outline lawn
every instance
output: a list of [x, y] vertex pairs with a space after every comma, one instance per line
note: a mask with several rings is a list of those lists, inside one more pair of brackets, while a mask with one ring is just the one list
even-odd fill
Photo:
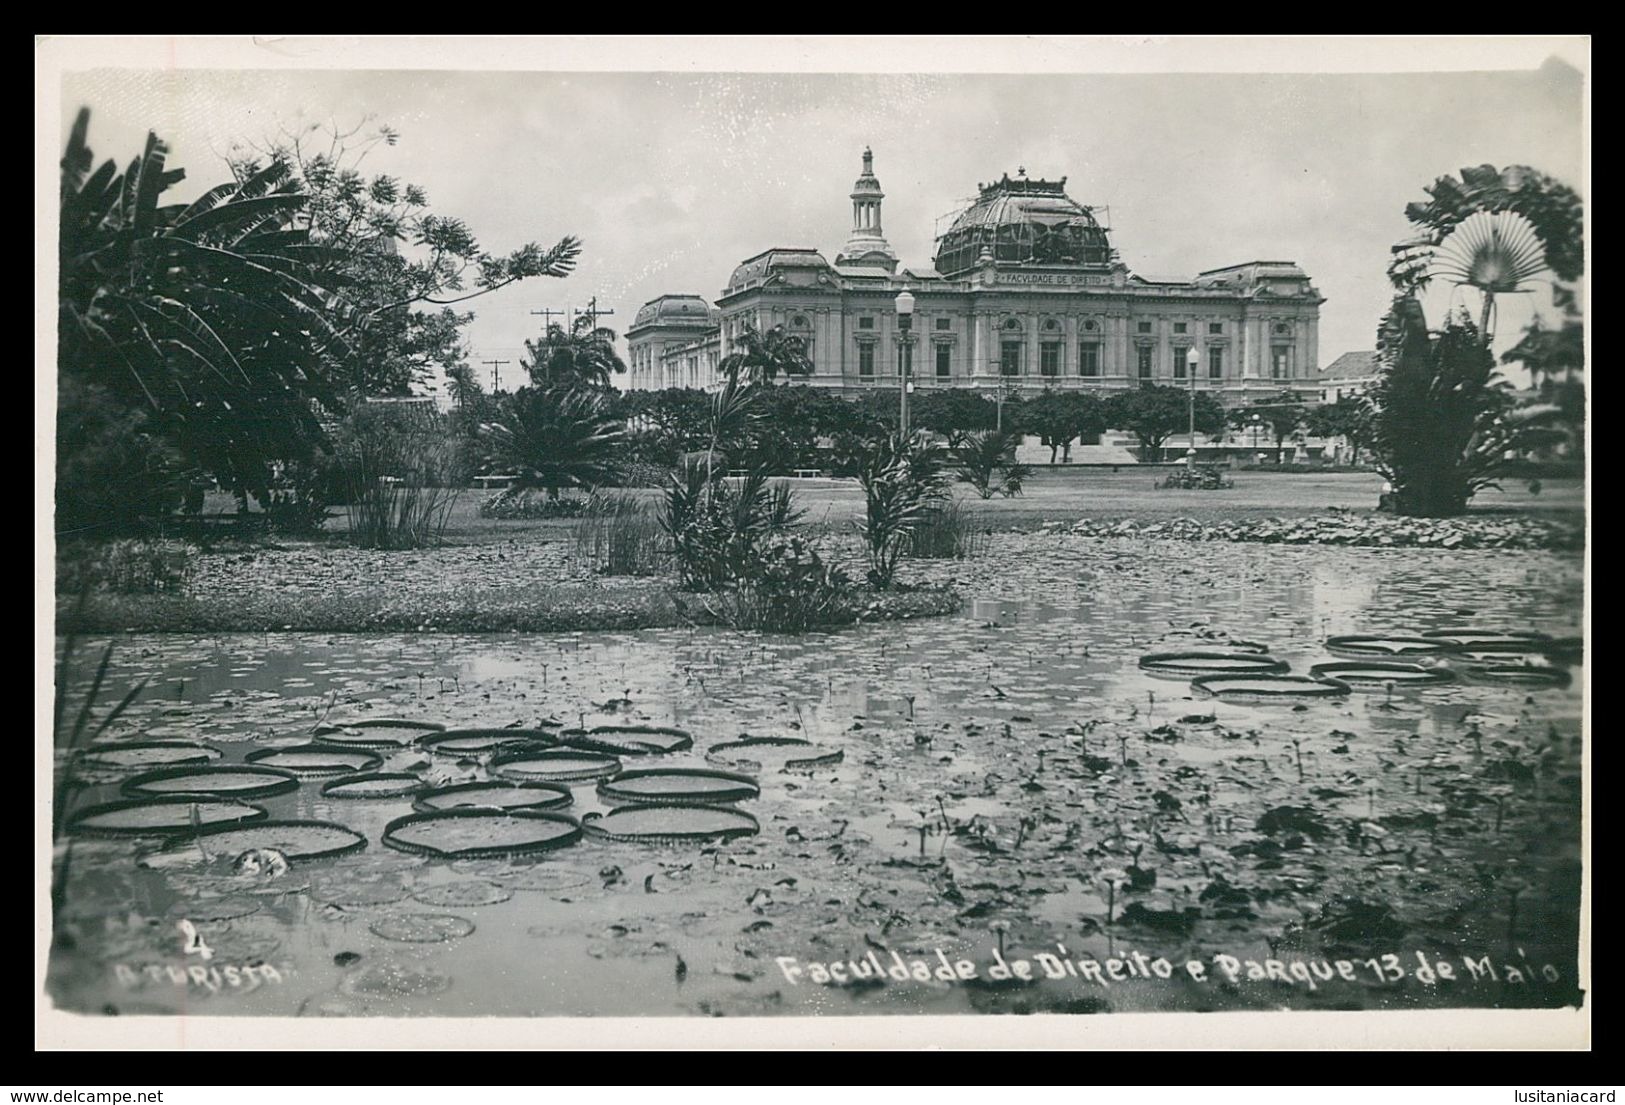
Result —
[[[1032, 528], [1051, 521], [1072, 522], [1081, 518], [1159, 520], [1188, 517], [1202, 521], [1272, 517], [1303, 517], [1325, 513], [1330, 508], [1363, 511], [1374, 510], [1383, 482], [1375, 473], [1319, 473], [1237, 472], [1234, 488], [1220, 491], [1157, 490], [1163, 469], [1039, 469], [1018, 498], [979, 500], [963, 486], [956, 491], [969, 507], [984, 513], [990, 529]], [[557, 539], [570, 531], [570, 520], [522, 521], [481, 519], [478, 504], [496, 492], [470, 490], [462, 493], [452, 510], [445, 536], [453, 544]], [[1474, 512], [1581, 516], [1584, 509], [1584, 485], [1582, 480], [1548, 480], [1536, 495], [1521, 481], [1509, 481], [1503, 490], [1487, 490], [1474, 501]], [[864, 499], [857, 480], [789, 480], [812, 526], [846, 526], [862, 517]], [[224, 512], [232, 508], [229, 495], [214, 496], [205, 509]], [[327, 529], [341, 535], [348, 526], [341, 506]], [[658, 490], [640, 489], [634, 493], [656, 501]]]

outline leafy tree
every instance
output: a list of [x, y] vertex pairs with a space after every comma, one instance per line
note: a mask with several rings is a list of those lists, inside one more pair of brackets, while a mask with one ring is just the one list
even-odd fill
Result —
[[557, 324], [550, 324], [540, 340], [527, 340], [521, 366], [528, 374], [534, 386], [545, 388], [555, 386], [612, 388], [614, 376], [627, 372], [627, 367], [615, 348], [617, 334], [609, 328], [596, 326], [591, 316], [577, 316], [570, 331]]
[[562, 487], [591, 489], [616, 479], [622, 464], [623, 424], [613, 415], [607, 396], [591, 389], [525, 387], [505, 399], [498, 419], [479, 428], [488, 462], [495, 470], [517, 474], [519, 487], [545, 487], [549, 499], [557, 500]]
[[273, 463], [308, 456], [326, 443], [321, 417], [342, 407], [326, 369], [348, 349], [332, 320], [333, 285], [326, 255], [294, 221], [308, 202], [282, 160], [209, 190], [190, 205], [162, 205], [159, 198], [185, 174], [167, 167], [167, 146], [150, 133], [143, 151], [121, 174], [113, 160], [96, 167], [86, 138], [90, 112], [82, 110], [75, 121], [62, 163], [58, 326], [60, 378], [97, 389], [101, 399], [144, 411], [140, 432], [167, 444], [189, 466], [208, 471], [243, 496], [267, 497]]
[[947, 388], [917, 391], [911, 400], [911, 421], [916, 425], [944, 435], [962, 431], [990, 430], [994, 428], [997, 412], [996, 405], [971, 388]]
[[1096, 396], [1084, 393], [1056, 392], [1047, 390], [1024, 405], [1019, 422], [1019, 429], [1040, 437], [1041, 442], [1051, 449], [1050, 464], [1056, 463], [1056, 455], [1059, 450], [1064, 460], [1070, 460], [1071, 444], [1079, 438], [1097, 435], [1106, 428], [1104, 403]]
[[1335, 403], [1318, 405], [1309, 410], [1305, 422], [1310, 433], [1321, 438], [1341, 437], [1348, 441], [1356, 461], [1368, 446], [1371, 438], [1372, 409], [1368, 400], [1361, 395], [1343, 395]]
[[467, 356], [460, 333], [473, 316], [453, 307], [513, 283], [539, 276], [564, 277], [574, 270], [581, 244], [571, 236], [546, 249], [532, 242], [503, 256], [484, 250], [464, 221], [431, 213], [426, 191], [387, 174], [364, 175], [358, 166], [379, 146], [396, 146], [400, 136], [393, 128], [363, 122], [348, 130], [313, 123], [296, 131], [284, 127], [269, 141], [234, 147], [226, 159], [239, 181], [253, 178], [266, 163], [286, 165], [291, 180], [309, 197], [296, 222], [314, 244], [326, 247], [321, 274], [342, 291], [348, 315], [342, 326], [347, 352], [339, 367], [344, 386], [367, 395], [404, 395], [435, 372], [449, 369]]
[[1429, 334], [1421, 304], [1412, 296], [1398, 297], [1379, 330], [1378, 351], [1384, 368], [1369, 394], [1373, 406], [1372, 447], [1379, 471], [1392, 482], [1395, 511], [1410, 516], [1443, 517], [1463, 514], [1471, 497], [1506, 471], [1509, 456], [1539, 440], [1546, 420], [1516, 412], [1509, 385], [1495, 373], [1494, 360], [1466, 311], [1453, 312], [1438, 335]]
[[[1129, 431], [1138, 439], [1143, 453], [1160, 453], [1167, 438], [1188, 428], [1190, 414], [1191, 392], [1187, 389], [1147, 383], [1134, 390], [1116, 393], [1105, 402], [1104, 418], [1109, 425]], [[1219, 433], [1225, 425], [1225, 413], [1221, 404], [1208, 392], [1198, 391], [1195, 395], [1195, 428], [1201, 433], [1211, 435]]]
[[1229, 411], [1227, 417], [1229, 424], [1238, 429], [1244, 429], [1256, 423], [1267, 429], [1274, 441], [1276, 463], [1281, 464], [1284, 442], [1301, 430], [1309, 416], [1309, 409], [1295, 391], [1283, 390], [1260, 401]]

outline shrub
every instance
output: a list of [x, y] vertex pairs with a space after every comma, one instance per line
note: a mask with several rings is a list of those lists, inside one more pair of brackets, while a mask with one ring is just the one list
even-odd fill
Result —
[[56, 590], [60, 593], [70, 594], [92, 590], [140, 594], [172, 593], [180, 589], [190, 568], [191, 548], [182, 542], [150, 539], [122, 539], [103, 543], [86, 543], [64, 546], [60, 557]]
[[476, 512], [481, 518], [497, 520], [527, 520], [572, 519], [584, 517], [590, 513], [590, 496], [573, 495], [550, 498], [543, 489], [514, 486], [503, 490], [482, 500]]
[[997, 494], [1008, 497], [1021, 494], [1024, 480], [1031, 475], [1030, 465], [1014, 460], [1014, 451], [1017, 441], [1015, 435], [993, 431], [959, 433], [953, 437], [950, 449], [951, 464], [960, 481], [969, 484], [983, 500]]
[[908, 435], [894, 434], [873, 443], [864, 455], [858, 474], [866, 499], [865, 519], [857, 527], [864, 540], [869, 560], [868, 581], [878, 590], [886, 590], [892, 583], [898, 561], [914, 528], [926, 520], [931, 511], [939, 509], [946, 496], [943, 471], [943, 451], [920, 433]]
[[586, 513], [572, 528], [576, 557], [592, 562], [602, 574], [617, 576], [644, 576], [658, 574], [669, 560], [661, 527], [641, 500], [633, 495], [599, 493], [586, 500]]
[[800, 537], [776, 537], [761, 552], [760, 558], [747, 576], [706, 604], [715, 616], [733, 628], [774, 632], [800, 632], [813, 628], [851, 622], [859, 610], [849, 578], [841, 570], [825, 563]]
[[948, 501], [925, 510], [920, 520], [910, 531], [905, 555], [918, 559], [958, 559], [981, 555], [986, 549], [988, 537], [983, 518], [979, 514], [965, 509], [957, 502]]
[[61, 384], [57, 419], [56, 532], [62, 536], [114, 536], [156, 532], [170, 513], [181, 505], [187, 483], [178, 452], [149, 431], [147, 414], [139, 409], [128, 409], [103, 388], [81, 384], [65, 377]]
[[771, 538], [782, 534], [802, 519], [787, 484], [769, 485], [765, 475], [756, 472], [739, 480], [724, 479], [715, 464], [688, 457], [668, 485], [661, 524], [672, 545], [684, 587], [695, 590], [713, 590], [752, 576]]

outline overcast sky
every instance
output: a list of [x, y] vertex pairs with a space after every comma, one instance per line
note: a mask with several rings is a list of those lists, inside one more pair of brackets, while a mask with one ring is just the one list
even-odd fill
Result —
[[[1297, 260], [1322, 292], [1320, 362], [1367, 348], [1390, 294], [1384, 273], [1391, 245], [1409, 233], [1402, 211], [1435, 177], [1481, 163], [1532, 165], [1580, 188], [1582, 180], [1581, 77], [1555, 61], [1538, 70], [1389, 75], [903, 75], [281, 70], [92, 70], [63, 77], [59, 147], [79, 106], [92, 108], [89, 142], [99, 158], [131, 159], [149, 128], [167, 140], [188, 177], [175, 196], [182, 201], [225, 178], [222, 155], [234, 142], [329, 119], [350, 127], [369, 116], [400, 131], [399, 146], [372, 151], [363, 165], [423, 186], [435, 212], [464, 219], [493, 252], [573, 234], [586, 243], [581, 265], [568, 280], [534, 280], [473, 302], [472, 359], [517, 359], [542, 322], [530, 310], [582, 306], [595, 295], [621, 331], [642, 302], [669, 291], [717, 297], [735, 263], [770, 246], [815, 247], [832, 259], [849, 230], [851, 186], [867, 143], [885, 191], [885, 233], [906, 264], [929, 265], [939, 219], [962, 206], [978, 183], [1024, 167], [1031, 177], [1068, 177], [1067, 191], [1081, 203], [1108, 207], [1113, 242], [1133, 272], [1174, 278], [1249, 259]], [[1551, 310], [1544, 292], [1503, 307], [1497, 345], [1513, 342], [1532, 305]]]

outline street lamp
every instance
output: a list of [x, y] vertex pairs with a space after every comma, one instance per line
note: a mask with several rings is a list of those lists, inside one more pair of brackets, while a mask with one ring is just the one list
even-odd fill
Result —
[[899, 354], [900, 404], [900, 432], [907, 436], [909, 423], [908, 412], [909, 378], [909, 357], [913, 311], [915, 306], [915, 297], [906, 290], [897, 295], [895, 302], [900, 337]]
[[1192, 471], [1196, 454], [1195, 444], [1194, 405], [1196, 390], [1196, 376], [1200, 358], [1196, 348], [1193, 344], [1186, 352], [1186, 361], [1190, 386], [1189, 393], [1189, 421], [1188, 425], [1189, 441], [1186, 459], [1188, 472]]

